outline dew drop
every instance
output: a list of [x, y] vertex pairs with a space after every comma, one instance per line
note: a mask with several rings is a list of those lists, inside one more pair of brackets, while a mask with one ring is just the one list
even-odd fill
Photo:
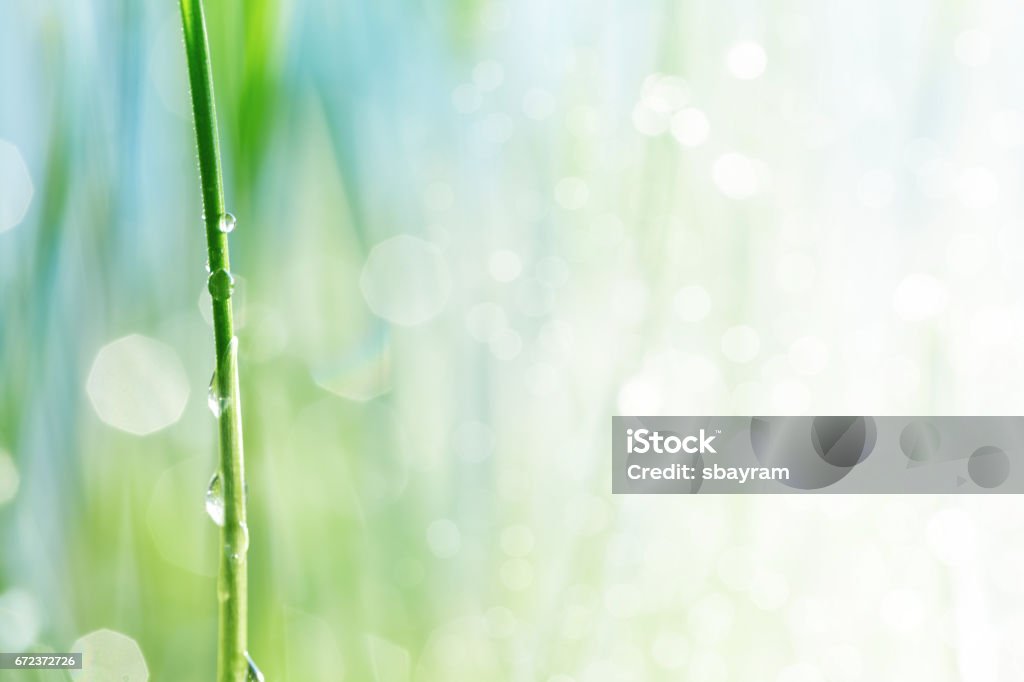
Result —
[[222, 214], [218, 223], [218, 229], [223, 233], [227, 234], [232, 232], [236, 226], [236, 219], [234, 215], [227, 211], [226, 213]]
[[245, 653], [247, 664], [247, 682], [265, 682], [265, 678], [263, 673], [258, 667], [248, 652]]
[[217, 383], [217, 374], [215, 370], [210, 381], [208, 392], [208, 406], [214, 417], [219, 419], [229, 405], [230, 400], [228, 396], [222, 396], [219, 391]]
[[216, 525], [222, 527], [225, 521], [224, 500], [222, 486], [219, 473], [214, 473], [211, 478], [205, 496], [205, 507], [206, 511]]
[[230, 272], [222, 268], [210, 274], [208, 281], [208, 290], [211, 296], [215, 300], [226, 300], [230, 298], [234, 288], [234, 279]]
[[241, 562], [244, 558], [247, 552], [249, 544], [249, 537], [248, 528], [245, 523], [241, 523], [236, 536], [225, 544], [225, 551], [230, 559], [235, 562]]
[[225, 367], [232, 365], [237, 362], [238, 344], [238, 336], [233, 336], [230, 340], [227, 348], [221, 358], [222, 362]]

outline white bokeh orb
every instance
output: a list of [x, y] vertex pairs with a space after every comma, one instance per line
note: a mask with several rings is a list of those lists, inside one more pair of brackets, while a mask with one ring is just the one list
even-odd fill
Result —
[[120, 430], [137, 435], [147, 435], [168, 427], [179, 420], [187, 403], [190, 390], [184, 367], [173, 348], [152, 338], [137, 334], [131, 334], [107, 344], [97, 353], [88, 376], [86, 387], [90, 401], [98, 417], [107, 424]]
[[21, 651], [26, 649], [35, 643], [40, 631], [42, 623], [40, 610], [37, 601], [26, 591], [15, 587], [0, 594], [0, 650], [11, 652]]
[[767, 57], [764, 49], [759, 43], [752, 41], [742, 41], [732, 45], [727, 54], [726, 61], [729, 72], [736, 78], [742, 80], [750, 80], [755, 79], [762, 75], [767, 65]]
[[376, 315], [397, 325], [414, 327], [435, 317], [444, 309], [451, 291], [451, 281], [447, 265], [441, 251], [432, 243], [412, 236], [402, 235], [378, 243], [371, 251], [364, 265], [360, 279], [360, 289], [367, 304]]
[[0, 447], [0, 507], [14, 499], [20, 486], [20, 478], [18, 470], [10, 454]]
[[981, 209], [991, 207], [998, 201], [1000, 193], [999, 180], [993, 171], [985, 167], [973, 167], [962, 170], [955, 182], [956, 192], [961, 204], [966, 208]]
[[439, 519], [432, 522], [427, 528], [426, 537], [428, 548], [437, 558], [449, 558], [458, 554], [462, 545], [462, 536], [459, 527], [452, 521], [448, 519]]
[[715, 185], [722, 194], [731, 199], [741, 200], [750, 198], [759, 193], [762, 184], [759, 163], [739, 153], [730, 152], [718, 157], [712, 165], [712, 179]]
[[149, 678], [148, 668], [141, 650], [135, 640], [121, 633], [107, 629], [102, 629], [90, 633], [80, 638], [71, 645], [70, 650], [83, 653], [83, 665], [81, 669], [71, 671], [71, 677], [78, 682], [146, 682]]
[[488, 269], [491, 275], [496, 281], [504, 283], [510, 282], [518, 278], [521, 273], [523, 268], [521, 259], [517, 253], [508, 249], [500, 249], [493, 252], [488, 259]]
[[671, 134], [680, 144], [686, 147], [697, 147], [705, 142], [710, 131], [710, 123], [704, 112], [699, 109], [691, 107], [681, 110], [673, 115], [670, 125]]
[[26, 164], [18, 148], [8, 140], [0, 139], [0, 233], [12, 228], [22, 222], [29, 208], [34, 192], [33, 184]]
[[948, 295], [944, 284], [933, 276], [923, 273], [913, 273], [905, 277], [897, 286], [893, 295], [893, 309], [900, 318], [909, 321], [922, 321], [935, 317], [943, 312], [947, 304]]

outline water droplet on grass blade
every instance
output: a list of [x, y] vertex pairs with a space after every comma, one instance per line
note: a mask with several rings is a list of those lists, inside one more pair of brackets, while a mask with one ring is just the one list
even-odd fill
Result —
[[205, 508], [208, 514], [217, 526], [223, 526], [225, 513], [223, 491], [219, 473], [214, 473], [211, 478], [205, 496]]
[[218, 227], [221, 232], [226, 234], [230, 233], [235, 229], [237, 221], [234, 215], [228, 212], [221, 215], [218, 223]]
[[[217, 369], [216, 368], [211, 377], [208, 392], [208, 406], [215, 418], [219, 419], [230, 406], [232, 401], [231, 394], [222, 394], [219, 386]], [[218, 365], [226, 374], [229, 378], [234, 376], [234, 368], [237, 362], [238, 342], [238, 336], [231, 338], [223, 354]]]
[[222, 268], [210, 274], [208, 281], [208, 290], [211, 296], [215, 300], [225, 300], [229, 299], [234, 289], [234, 279], [230, 272]]
[[245, 653], [248, 668], [247, 677], [247, 682], [265, 682], [265, 678], [262, 672], [258, 667], [248, 652]]
[[217, 419], [219, 417], [222, 411], [219, 398], [219, 394], [216, 383], [217, 377], [216, 371], [214, 371], [209, 382], [208, 395], [208, 406], [210, 410]]
[[211, 377], [208, 393], [208, 406], [215, 418], [219, 418], [228, 407], [229, 403], [229, 397], [221, 395], [217, 383], [217, 375], [216, 370]]
[[247, 552], [249, 544], [249, 537], [248, 528], [245, 523], [240, 523], [238, 533], [225, 544], [225, 551], [230, 559], [235, 562], [239, 562], [243, 560]]

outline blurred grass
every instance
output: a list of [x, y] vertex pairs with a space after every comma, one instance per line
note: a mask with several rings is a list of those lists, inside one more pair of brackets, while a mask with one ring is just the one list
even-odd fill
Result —
[[[1016, 213], [1016, 153], [987, 142], [991, 113], [1024, 105], [1006, 86], [1006, 72], [971, 77], [950, 57], [957, 30], [985, 20], [936, 7], [891, 8], [898, 31], [876, 36], [880, 4], [862, 7], [645, 2], [589, 6], [581, 3], [233, 2], [208, 7], [230, 204], [240, 219], [233, 263], [246, 299], [240, 331], [251, 495], [250, 650], [270, 680], [525, 680], [680, 679], [662, 649], [684, 650], [689, 677], [752, 679], [754, 665], [772, 678], [801, 661], [844, 681], [839, 648], [853, 646], [867, 676], [930, 679], [961, 680], [955, 622], [1012, 628], [1021, 590], [1004, 576], [1022, 565], [1002, 544], [1020, 525], [1013, 501], [970, 503], [946, 500], [616, 500], [607, 495], [607, 416], [621, 409], [621, 387], [637, 376], [665, 379], [665, 411], [746, 412], [745, 389], [764, 412], [786, 411], [772, 397], [775, 386], [798, 380], [824, 413], [863, 409], [866, 383], [877, 412], [1019, 411], [1021, 364], [1014, 344], [965, 338], [980, 307], [1017, 321], [1012, 292], [1020, 264], [1015, 248], [996, 248]], [[137, 639], [154, 680], [206, 680], [214, 668], [214, 529], [203, 514], [203, 491], [214, 466], [214, 428], [203, 395], [214, 363], [202, 312], [203, 248], [186, 92], [173, 7], [96, 0], [67, 4], [16, 0], [0, 6], [0, 135], [21, 149], [36, 187], [29, 215], [0, 238], [0, 447], [12, 453], [22, 479], [16, 499], [0, 508], [0, 596], [21, 589], [35, 601], [37, 646], [60, 650], [94, 629], [111, 628]], [[179, 355], [192, 391], [180, 420], [151, 436], [133, 436], [99, 421], [84, 386], [99, 347], [131, 332], [159, 338]], [[371, 313], [360, 291], [360, 272], [372, 246], [399, 233], [424, 238], [441, 249], [455, 285], [444, 314], [417, 328], [392, 325]], [[683, 74], [690, 103], [708, 112], [712, 136], [703, 147], [683, 151], [668, 134], [644, 138], [630, 118], [651, 73]], [[909, 138], [932, 139], [944, 164], [998, 170], [1004, 203], [979, 217], [950, 198], [917, 197]], [[891, 291], [907, 270], [936, 271], [962, 294], [949, 319], [913, 327], [891, 317]], [[768, 162], [771, 188], [744, 203], [723, 198], [710, 175], [716, 157], [734, 149]], [[926, 538], [935, 513], [961, 508], [983, 541], [967, 563], [947, 571]], [[467, 333], [467, 317], [480, 302], [500, 305], [523, 350], [509, 361]], [[768, 72], [749, 84], [728, 78], [721, 61], [732, 40], [759, 37], [769, 54]], [[867, 210], [855, 200], [861, 172], [891, 166], [901, 188], [891, 213]], [[991, 261], [966, 276], [946, 262], [948, 239], [967, 230], [994, 245]], [[788, 365], [789, 343], [805, 333], [827, 341], [832, 364], [819, 376], [801, 376]], [[722, 357], [720, 335], [735, 324], [752, 324], [762, 334], [760, 358], [744, 366]], [[707, 289], [714, 307], [700, 324], [682, 323], [672, 312], [677, 288], [697, 283]], [[926, 616], [909, 631], [879, 620], [891, 594], [919, 593]], [[506, 285], [490, 275], [489, 256], [501, 248], [519, 254], [524, 274]], [[590, 196], [579, 210], [558, 204], [556, 186], [566, 176], [584, 180]], [[776, 264], [812, 263], [811, 286], [791, 289]], [[569, 274], [559, 288], [538, 284], [539, 264], [554, 257]], [[501, 537], [513, 525], [531, 529], [533, 549], [509, 553]], [[454, 556], [429, 538], [435, 520], [459, 529]], [[502, 68], [498, 87], [478, 88], [473, 71], [486, 61]], [[528, 93], [551, 97], [548, 118], [523, 114]], [[873, 114], [879, 89], [912, 118]], [[485, 425], [492, 439], [459, 440], [466, 423]], [[991, 34], [1021, 18], [1004, 2]], [[957, 364], [965, 356], [992, 359], [978, 373]], [[832, 132], [831, 146], [809, 142], [816, 124]], [[1001, 642], [991, 655], [1013, 670], [1009, 645]], [[1008, 71], [1021, 59], [1003, 38]], [[814, 28], [799, 40], [801, 16]], [[925, 379], [904, 380], [919, 365]]]

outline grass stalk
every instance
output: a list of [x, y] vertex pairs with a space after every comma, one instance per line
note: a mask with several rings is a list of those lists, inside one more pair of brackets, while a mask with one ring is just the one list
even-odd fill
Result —
[[180, 0], [180, 4], [196, 135], [210, 279], [209, 286], [212, 302], [216, 365], [211, 391], [216, 397], [212, 405], [218, 420], [220, 460], [218, 473], [223, 500], [222, 548], [218, 581], [219, 619], [217, 665], [217, 682], [244, 682], [248, 673], [247, 650], [247, 534], [241, 409], [238, 385], [237, 342], [234, 336], [231, 299], [232, 279], [230, 267], [227, 230], [223, 229], [226, 216], [212, 75], [205, 19], [201, 0]]

